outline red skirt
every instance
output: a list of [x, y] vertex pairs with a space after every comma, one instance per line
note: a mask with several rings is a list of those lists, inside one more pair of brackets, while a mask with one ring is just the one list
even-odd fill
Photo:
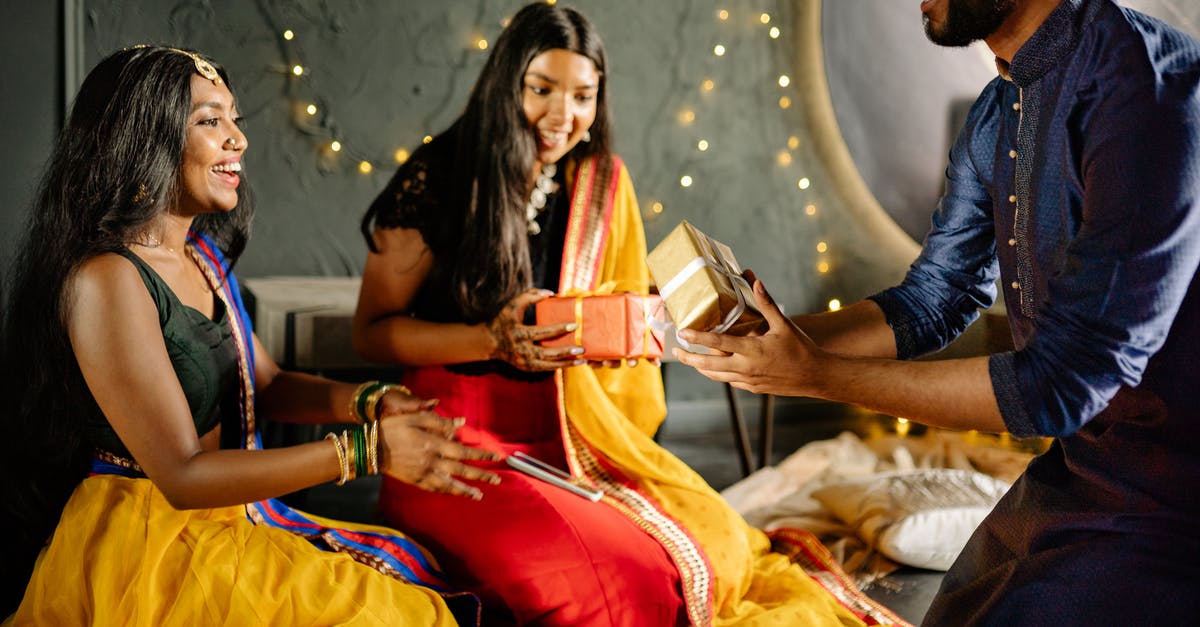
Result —
[[[488, 465], [503, 479], [499, 485], [479, 484], [484, 496], [481, 501], [429, 492], [384, 476], [380, 507], [388, 523], [412, 536], [432, 552], [455, 585], [478, 595], [482, 599], [486, 625], [525, 624], [601, 627], [618, 626], [658, 627], [687, 624], [678, 569], [658, 541], [604, 501], [595, 503], [514, 470], [502, 462]], [[438, 366], [408, 370], [403, 382], [419, 397], [441, 399], [437, 411], [444, 416], [467, 418], [458, 435], [462, 443], [508, 454], [518, 450], [565, 469], [554, 379], [531, 383], [511, 380], [496, 374], [458, 375]]]

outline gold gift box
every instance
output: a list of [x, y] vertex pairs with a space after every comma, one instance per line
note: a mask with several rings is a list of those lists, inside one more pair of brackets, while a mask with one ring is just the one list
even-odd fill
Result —
[[721, 332], [733, 335], [744, 335], [760, 327], [764, 320], [757, 308], [750, 287], [741, 276], [741, 270], [729, 247], [711, 238], [686, 221], [682, 221], [649, 253], [646, 263], [663, 299], [666, 309], [677, 328]]

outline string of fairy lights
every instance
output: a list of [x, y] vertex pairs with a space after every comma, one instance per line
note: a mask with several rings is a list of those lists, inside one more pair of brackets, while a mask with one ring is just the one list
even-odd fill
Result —
[[[287, 70], [292, 79], [289, 89], [293, 102], [293, 121], [298, 128], [314, 138], [325, 168], [336, 171], [352, 167], [363, 175], [368, 175], [384, 163], [402, 164], [410, 157], [409, 150], [403, 146], [394, 147], [388, 155], [349, 143], [331, 114], [329, 100], [314, 94], [311, 72], [303, 61], [297, 31], [287, 27], [280, 34], [287, 59]], [[771, 41], [780, 41], [785, 34], [768, 12], [746, 10], [739, 14], [728, 8], [717, 8], [714, 17], [717, 23], [717, 40], [712, 43], [711, 54], [719, 58], [732, 52], [723, 37], [734, 37], [728, 27], [741, 20], [742, 25], [752, 21], [755, 28]], [[801, 138], [793, 133], [775, 150], [774, 161], [782, 170], [789, 171], [795, 160], [794, 153], [801, 145]], [[793, 80], [786, 73], [770, 78], [770, 88], [775, 93], [777, 106], [785, 111], [793, 105], [789, 89]], [[815, 244], [815, 271], [822, 276], [832, 271], [830, 243], [822, 240]], [[695, 107], [686, 105], [677, 112], [676, 121], [683, 127], [700, 128]], [[490, 43], [478, 28], [475, 35], [463, 45], [482, 53], [489, 49]], [[699, 95], [709, 95], [720, 91], [715, 78], [704, 76], [697, 81]], [[698, 135], [689, 149], [704, 153], [715, 149], [711, 140]], [[679, 187], [687, 189], [696, 184], [696, 174], [682, 171], [678, 178]], [[812, 181], [806, 175], [796, 178], [795, 187], [801, 194], [812, 189]], [[663, 214], [667, 209], [662, 201], [654, 200], [648, 205], [651, 216]], [[802, 210], [804, 215], [812, 219], [818, 214], [818, 206], [812, 202], [806, 202]], [[834, 298], [826, 303], [829, 311], [841, 308], [841, 300]], [[433, 138], [425, 134], [423, 141], [427, 144]], [[557, 0], [544, 0], [550, 5]], [[500, 25], [507, 26], [507, 17]]]
[[[740, 18], [729, 8], [718, 8], [715, 12], [715, 19], [718, 23], [718, 40], [713, 43], [712, 54], [719, 58], [724, 57], [731, 51], [724, 41], [720, 37], [730, 33], [722, 27], [733, 24], [739, 19], [752, 19], [769, 40], [776, 41], [783, 37], [783, 31], [774, 22], [771, 13], [747, 10]], [[793, 105], [789, 89], [792, 83], [791, 77], [785, 73], [773, 78], [771, 88], [778, 93], [776, 102], [780, 109], [787, 110]], [[793, 153], [800, 147], [801, 141], [797, 135], [789, 135], [784, 145], [778, 148], [774, 157], [775, 163], [781, 168], [787, 168], [794, 163]], [[829, 243], [823, 240], [817, 242], [815, 247], [817, 255], [815, 268], [818, 274], [828, 274], [832, 268]], [[694, 107], [684, 106], [676, 115], [679, 125], [687, 127], [697, 124], [697, 115]], [[709, 94], [719, 89], [716, 82], [712, 77], [705, 76], [698, 82], [700, 94]], [[705, 154], [713, 145], [705, 136], [695, 139], [695, 150]], [[680, 175], [679, 184], [682, 188], [691, 188], [696, 182], [695, 175], [685, 172]], [[796, 181], [796, 188], [801, 192], [807, 192], [812, 186], [811, 178], [801, 175]], [[815, 202], [804, 203], [803, 213], [811, 219], [818, 214]], [[651, 214], [658, 215], [666, 211], [662, 201], [654, 201], [650, 207]], [[827, 306], [830, 311], [842, 308], [840, 300], [834, 297], [828, 301]]]

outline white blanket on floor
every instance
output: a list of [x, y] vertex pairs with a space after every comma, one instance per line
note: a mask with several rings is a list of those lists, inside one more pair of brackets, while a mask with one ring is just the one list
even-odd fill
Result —
[[761, 469], [721, 493], [751, 524], [767, 530], [785, 527], [801, 528], [816, 534], [842, 563], [844, 569], [865, 585], [898, 568], [897, 562], [941, 570], [947, 568], [975, 526], [1033, 457], [1032, 453], [1014, 449], [1010, 441], [974, 433], [963, 434], [932, 430], [919, 437], [883, 436], [866, 441], [847, 431], [837, 438], [807, 444], [775, 466]]

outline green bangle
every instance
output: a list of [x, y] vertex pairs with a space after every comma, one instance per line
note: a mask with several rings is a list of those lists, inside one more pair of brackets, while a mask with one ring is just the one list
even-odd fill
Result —
[[368, 421], [368, 415], [366, 411], [368, 397], [377, 389], [386, 385], [377, 381], [373, 381], [366, 385], [360, 388], [355, 402], [356, 414], [360, 421], [364, 423]]
[[352, 433], [356, 455], [355, 460], [355, 464], [356, 476], [368, 476], [368, 468], [366, 447], [365, 426], [364, 429], [354, 429]]

